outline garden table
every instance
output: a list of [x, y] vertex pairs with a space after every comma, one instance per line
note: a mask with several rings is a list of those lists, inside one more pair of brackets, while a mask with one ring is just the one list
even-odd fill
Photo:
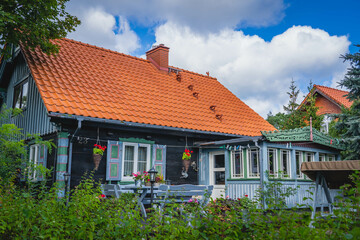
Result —
[[[121, 190], [129, 190], [133, 191], [137, 196], [138, 194], [138, 204], [141, 210], [141, 212], [144, 218], [148, 217], [147, 216], [144, 204], [144, 202], [146, 195], [150, 193], [151, 187], [152, 186], [141, 186], [141, 187], [133, 185], [122, 185], [121, 188]], [[159, 186], [153, 186], [153, 197], [155, 200], [159, 187]]]

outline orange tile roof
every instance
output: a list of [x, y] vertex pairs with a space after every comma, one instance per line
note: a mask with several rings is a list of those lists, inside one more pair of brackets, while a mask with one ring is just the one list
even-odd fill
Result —
[[344, 95], [348, 94], [349, 92], [324, 86], [316, 85], [313, 86], [317, 89], [317, 92], [319, 92], [328, 97], [334, 101], [341, 106], [342, 105], [343, 105], [348, 108], [350, 108], [352, 104], [352, 102], [347, 99]]
[[[89, 117], [109, 119], [148, 124], [188, 129], [249, 136], [261, 136], [260, 131], [276, 130], [276, 129], [234, 95], [214, 78], [184, 70], [180, 72], [181, 82], [177, 81], [175, 72], [168, 74], [155, 68], [150, 61], [138, 58], [68, 39], [61, 39], [56, 42], [61, 47], [58, 56], [47, 56], [38, 49], [31, 51], [22, 48], [33, 77], [39, 90], [48, 112], [56, 112]], [[221, 120], [217, 119], [215, 115], [222, 115]], [[210, 110], [211, 105], [216, 106], [214, 111]], [[198, 93], [198, 97], [193, 96], [194, 91]], [[189, 85], [193, 85], [193, 89], [189, 90]]]

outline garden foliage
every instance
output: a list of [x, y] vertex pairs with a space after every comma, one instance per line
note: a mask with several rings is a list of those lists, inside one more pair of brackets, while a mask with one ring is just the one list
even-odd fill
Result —
[[[162, 210], [156, 207], [151, 210], [146, 221], [141, 217], [136, 198], [133, 194], [122, 194], [119, 199], [113, 198], [102, 198], [98, 184], [92, 180], [91, 176], [84, 177], [80, 184], [71, 193], [70, 201], [66, 205], [66, 199], [58, 199], [56, 186], [48, 190], [43, 184], [36, 188], [29, 185], [28, 189], [20, 189], [10, 182], [1, 184], [0, 191], [0, 239], [356, 239], [360, 238], [359, 215], [359, 198], [360, 182], [359, 175], [354, 175], [355, 186], [347, 186], [343, 189], [348, 198], [340, 199], [334, 217], [316, 219], [312, 224], [313, 228], [309, 227], [310, 221], [310, 211], [283, 208], [279, 209], [272, 208], [264, 209], [258, 208], [259, 204], [244, 196], [239, 199], [218, 199], [203, 207], [194, 199], [186, 204], [170, 204]], [[278, 195], [270, 201], [278, 200], [282, 197]], [[267, 197], [271, 199], [271, 194]]]

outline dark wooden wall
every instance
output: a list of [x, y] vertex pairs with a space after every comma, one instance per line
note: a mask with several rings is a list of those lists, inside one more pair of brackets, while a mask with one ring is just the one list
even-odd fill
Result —
[[[149, 133], [108, 129], [100, 128], [99, 133], [99, 137], [102, 145], [107, 145], [107, 140], [119, 140], [119, 138], [139, 138], [154, 141], [156, 144], [167, 145], [166, 158], [166, 180], [170, 180], [172, 184], [198, 184], [198, 173], [190, 166], [188, 173], [188, 178], [184, 179], [180, 178], [183, 165], [182, 155], [184, 151], [186, 141], [185, 136], [169, 135], [164, 130], [162, 135], [158, 133], [162, 131]], [[78, 185], [82, 176], [93, 171], [94, 165], [92, 158], [92, 152], [93, 146], [96, 142], [97, 134], [97, 128], [84, 126], [76, 134], [72, 141], [73, 145], [72, 154], [71, 177], [71, 187]], [[106, 174], [106, 151], [97, 171], [94, 172], [94, 179], [103, 183], [105, 182]], [[206, 137], [201, 136], [191, 137], [187, 137], [187, 143], [190, 149], [194, 151], [192, 156], [192, 160], [198, 160], [198, 148], [191, 147], [194, 141], [202, 141], [211, 140], [208, 134]], [[69, 129], [69, 133], [74, 133], [76, 129]]]

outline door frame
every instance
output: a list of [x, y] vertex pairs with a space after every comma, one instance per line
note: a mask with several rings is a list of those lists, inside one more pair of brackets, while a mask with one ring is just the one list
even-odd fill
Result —
[[[214, 186], [214, 190], [222, 191], [224, 196], [222, 197], [225, 197], [226, 181], [224, 185], [216, 185], [215, 183], [214, 174], [214, 156], [217, 155], [224, 155], [224, 168], [215, 168], [215, 169], [219, 171], [223, 171], [226, 174], [226, 165], [225, 150], [221, 150], [219, 151], [210, 152], [209, 155], [209, 185], [213, 185]], [[225, 176], [225, 182], [226, 180], [226, 175]], [[213, 192], [214, 194], [214, 191]]]

